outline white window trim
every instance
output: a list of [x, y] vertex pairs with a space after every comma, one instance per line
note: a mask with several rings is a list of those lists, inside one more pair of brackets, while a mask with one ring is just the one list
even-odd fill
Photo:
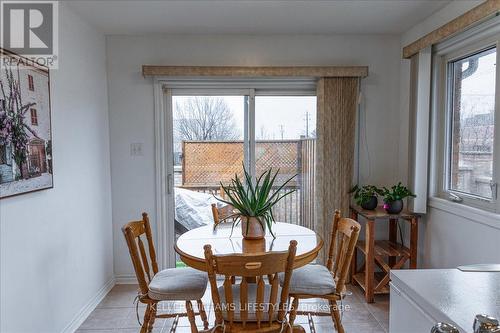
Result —
[[463, 218], [471, 221], [477, 223], [491, 227], [500, 230], [500, 214], [495, 213], [482, 209], [469, 206], [461, 203], [457, 203], [449, 201], [449, 200], [437, 197], [434, 197], [429, 199], [428, 203], [430, 207], [443, 211], [456, 216], [459, 218]]
[[[500, 203], [498, 199], [490, 200], [472, 195], [447, 189], [448, 163], [447, 141], [450, 137], [449, 128], [449, 109], [445, 106], [448, 90], [447, 78], [448, 62], [461, 57], [495, 46], [497, 47], [497, 64], [500, 62], [500, 17], [496, 17], [457, 36], [435, 46], [433, 57], [433, 82], [432, 111], [431, 170], [431, 177], [429, 178], [430, 200], [429, 204], [432, 208], [437, 205], [441, 210], [445, 202], [449, 203], [450, 210], [456, 209], [457, 205], [461, 207], [482, 210], [489, 214], [500, 212]], [[492, 182], [500, 183], [499, 175], [500, 161], [500, 131], [496, 128], [500, 129], [500, 94], [497, 94], [495, 102], [495, 120], [496, 124], [494, 144], [495, 168]], [[464, 200], [459, 204], [451, 200], [450, 193], [457, 194]], [[500, 86], [500, 70], [497, 66], [497, 75], [496, 79], [497, 91]], [[479, 215], [473, 214], [474, 218]]]

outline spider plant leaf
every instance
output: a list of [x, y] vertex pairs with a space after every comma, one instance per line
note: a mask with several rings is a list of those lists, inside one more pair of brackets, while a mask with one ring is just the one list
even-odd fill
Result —
[[275, 220], [274, 216], [273, 209], [269, 209], [269, 215], [272, 221], [274, 222]]
[[236, 221], [232, 223], [232, 226], [230, 236], [231, 237], [233, 233], [234, 227], [240, 223], [240, 219], [237, 219]]
[[[248, 235], [249, 232], [250, 220], [251, 217], [247, 216], [246, 219], [247, 219], [246, 226], [246, 231], [245, 235]], [[262, 224], [259, 219], [259, 217], [255, 217], [258, 222], [262, 225]]]
[[[286, 180], [283, 184], [279, 187], [278, 188], [270, 198], [270, 200], [286, 186], [291, 180], [297, 176], [297, 174], [294, 175]], [[295, 191], [294, 189], [293, 191]]]
[[296, 175], [291, 177], [278, 187], [273, 188], [279, 174], [279, 169], [274, 172], [272, 168], [264, 172], [253, 180], [251, 174], [243, 166], [244, 176], [241, 177], [236, 174], [228, 186], [221, 183], [222, 189], [226, 192], [227, 198], [223, 199], [216, 198], [220, 201], [233, 206], [237, 213], [231, 215], [223, 219], [228, 219], [238, 215], [238, 220], [233, 222], [231, 233], [233, 232], [234, 226], [241, 222], [243, 218], [247, 218], [247, 224], [244, 232], [249, 233], [249, 226], [248, 219], [254, 216], [263, 229], [267, 225], [274, 239], [275, 236], [272, 230], [272, 223], [276, 221], [273, 212], [273, 207], [282, 199], [296, 191], [295, 189], [287, 190], [286, 186]]
[[265, 229], [264, 222], [262, 222], [261, 217], [256, 217], [256, 219], [259, 223], [264, 231], [265, 231]]
[[269, 169], [266, 173], [266, 175], [263, 181], [263, 182], [259, 198], [259, 202], [261, 206], [262, 205], [268, 200], [269, 194], [272, 188], [273, 182], [274, 182], [271, 178], [271, 173], [272, 169]]
[[266, 218], [266, 223], [273, 238], [274, 240], [276, 237], [273, 232], [272, 229], [272, 221], [268, 218]]
[[246, 180], [247, 186], [250, 191], [252, 195], [250, 198], [251, 203], [254, 205], [255, 205], [256, 192], [250, 175], [246, 169], [244, 167], [244, 175]]
[[239, 213], [235, 213], [233, 214], [232, 214], [221, 219], [221, 221], [225, 221], [229, 219], [233, 218], [237, 216], [238, 216], [242, 215]]

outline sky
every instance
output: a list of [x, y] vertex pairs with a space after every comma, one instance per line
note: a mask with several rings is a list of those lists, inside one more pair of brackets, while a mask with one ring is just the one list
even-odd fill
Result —
[[[462, 99], [464, 115], [469, 116], [473, 114], [482, 114], [491, 112], [494, 108], [495, 102], [495, 91], [496, 61], [496, 52], [485, 52], [479, 55], [478, 68], [473, 74], [462, 81]], [[463, 69], [467, 68], [467, 64], [466, 61], [463, 65]]]
[[[316, 127], [316, 96], [256, 96], [255, 105], [255, 118], [256, 126], [255, 130], [257, 139], [297, 139], [306, 134], [306, 116], [308, 113], [309, 123], [307, 128], [310, 136]], [[243, 139], [244, 117], [244, 96], [213, 96], [223, 98], [231, 110], [242, 139]], [[177, 101], [182, 105], [183, 101], [189, 98], [189, 96], [173, 96], [173, 105], [175, 106]]]

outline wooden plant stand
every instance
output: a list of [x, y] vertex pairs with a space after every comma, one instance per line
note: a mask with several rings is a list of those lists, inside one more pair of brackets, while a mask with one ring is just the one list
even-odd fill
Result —
[[[408, 260], [409, 262], [409, 268], [414, 270], [417, 266], [418, 222], [420, 215], [402, 210], [400, 214], [395, 215], [386, 213], [382, 206], [373, 211], [365, 210], [358, 206], [351, 206], [351, 218], [357, 221], [359, 216], [366, 218], [365, 236], [365, 240], [359, 240], [356, 247], [365, 256], [365, 262], [359, 270], [357, 266], [357, 250], [353, 256], [351, 266], [351, 278], [353, 284], [357, 284], [364, 290], [366, 303], [373, 303], [375, 294], [389, 294], [390, 269], [401, 269]], [[411, 228], [410, 233], [410, 241], [409, 248], [397, 242], [397, 224], [400, 219], [410, 223]], [[375, 221], [389, 221], [389, 240], [375, 240]], [[380, 268], [381, 272], [375, 272], [375, 265]]]

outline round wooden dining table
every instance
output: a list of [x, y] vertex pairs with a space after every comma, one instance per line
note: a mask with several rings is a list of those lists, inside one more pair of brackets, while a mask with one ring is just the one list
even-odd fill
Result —
[[317, 256], [323, 245], [323, 241], [321, 237], [312, 230], [298, 225], [277, 222], [273, 224], [272, 230], [276, 238], [272, 237], [271, 233], [267, 229], [265, 238], [261, 240], [244, 240], [241, 233], [241, 227], [236, 226], [231, 236], [232, 223], [221, 223], [214, 230], [213, 225], [207, 225], [186, 232], [179, 237], [175, 245], [175, 250], [186, 265], [202, 271], [206, 271], [203, 245], [208, 244], [212, 246], [212, 250], [215, 255], [244, 254], [258, 253], [276, 251], [287, 251], [291, 240], [295, 240], [298, 242], [294, 268], [301, 267], [313, 261]]
[[[232, 223], [221, 223], [214, 229], [213, 225], [209, 225], [201, 227], [188, 231], [180, 236], [175, 245], [175, 251], [179, 254], [182, 261], [189, 266], [202, 271], [206, 271], [204, 252], [203, 245], [210, 244], [215, 255], [243, 254], [247, 254], [278, 251], [288, 251], [289, 244], [291, 240], [296, 240], [298, 244], [294, 264], [294, 268], [299, 268], [313, 261], [317, 256], [323, 245], [323, 239], [312, 230], [301, 226], [285, 223], [278, 222], [273, 224], [272, 231], [276, 237], [275, 239], [267, 229], [265, 238], [261, 240], [244, 240], [241, 233], [241, 227], [236, 226], [231, 235]], [[293, 333], [304, 333], [305, 331], [301, 325], [294, 325], [292, 329]]]

